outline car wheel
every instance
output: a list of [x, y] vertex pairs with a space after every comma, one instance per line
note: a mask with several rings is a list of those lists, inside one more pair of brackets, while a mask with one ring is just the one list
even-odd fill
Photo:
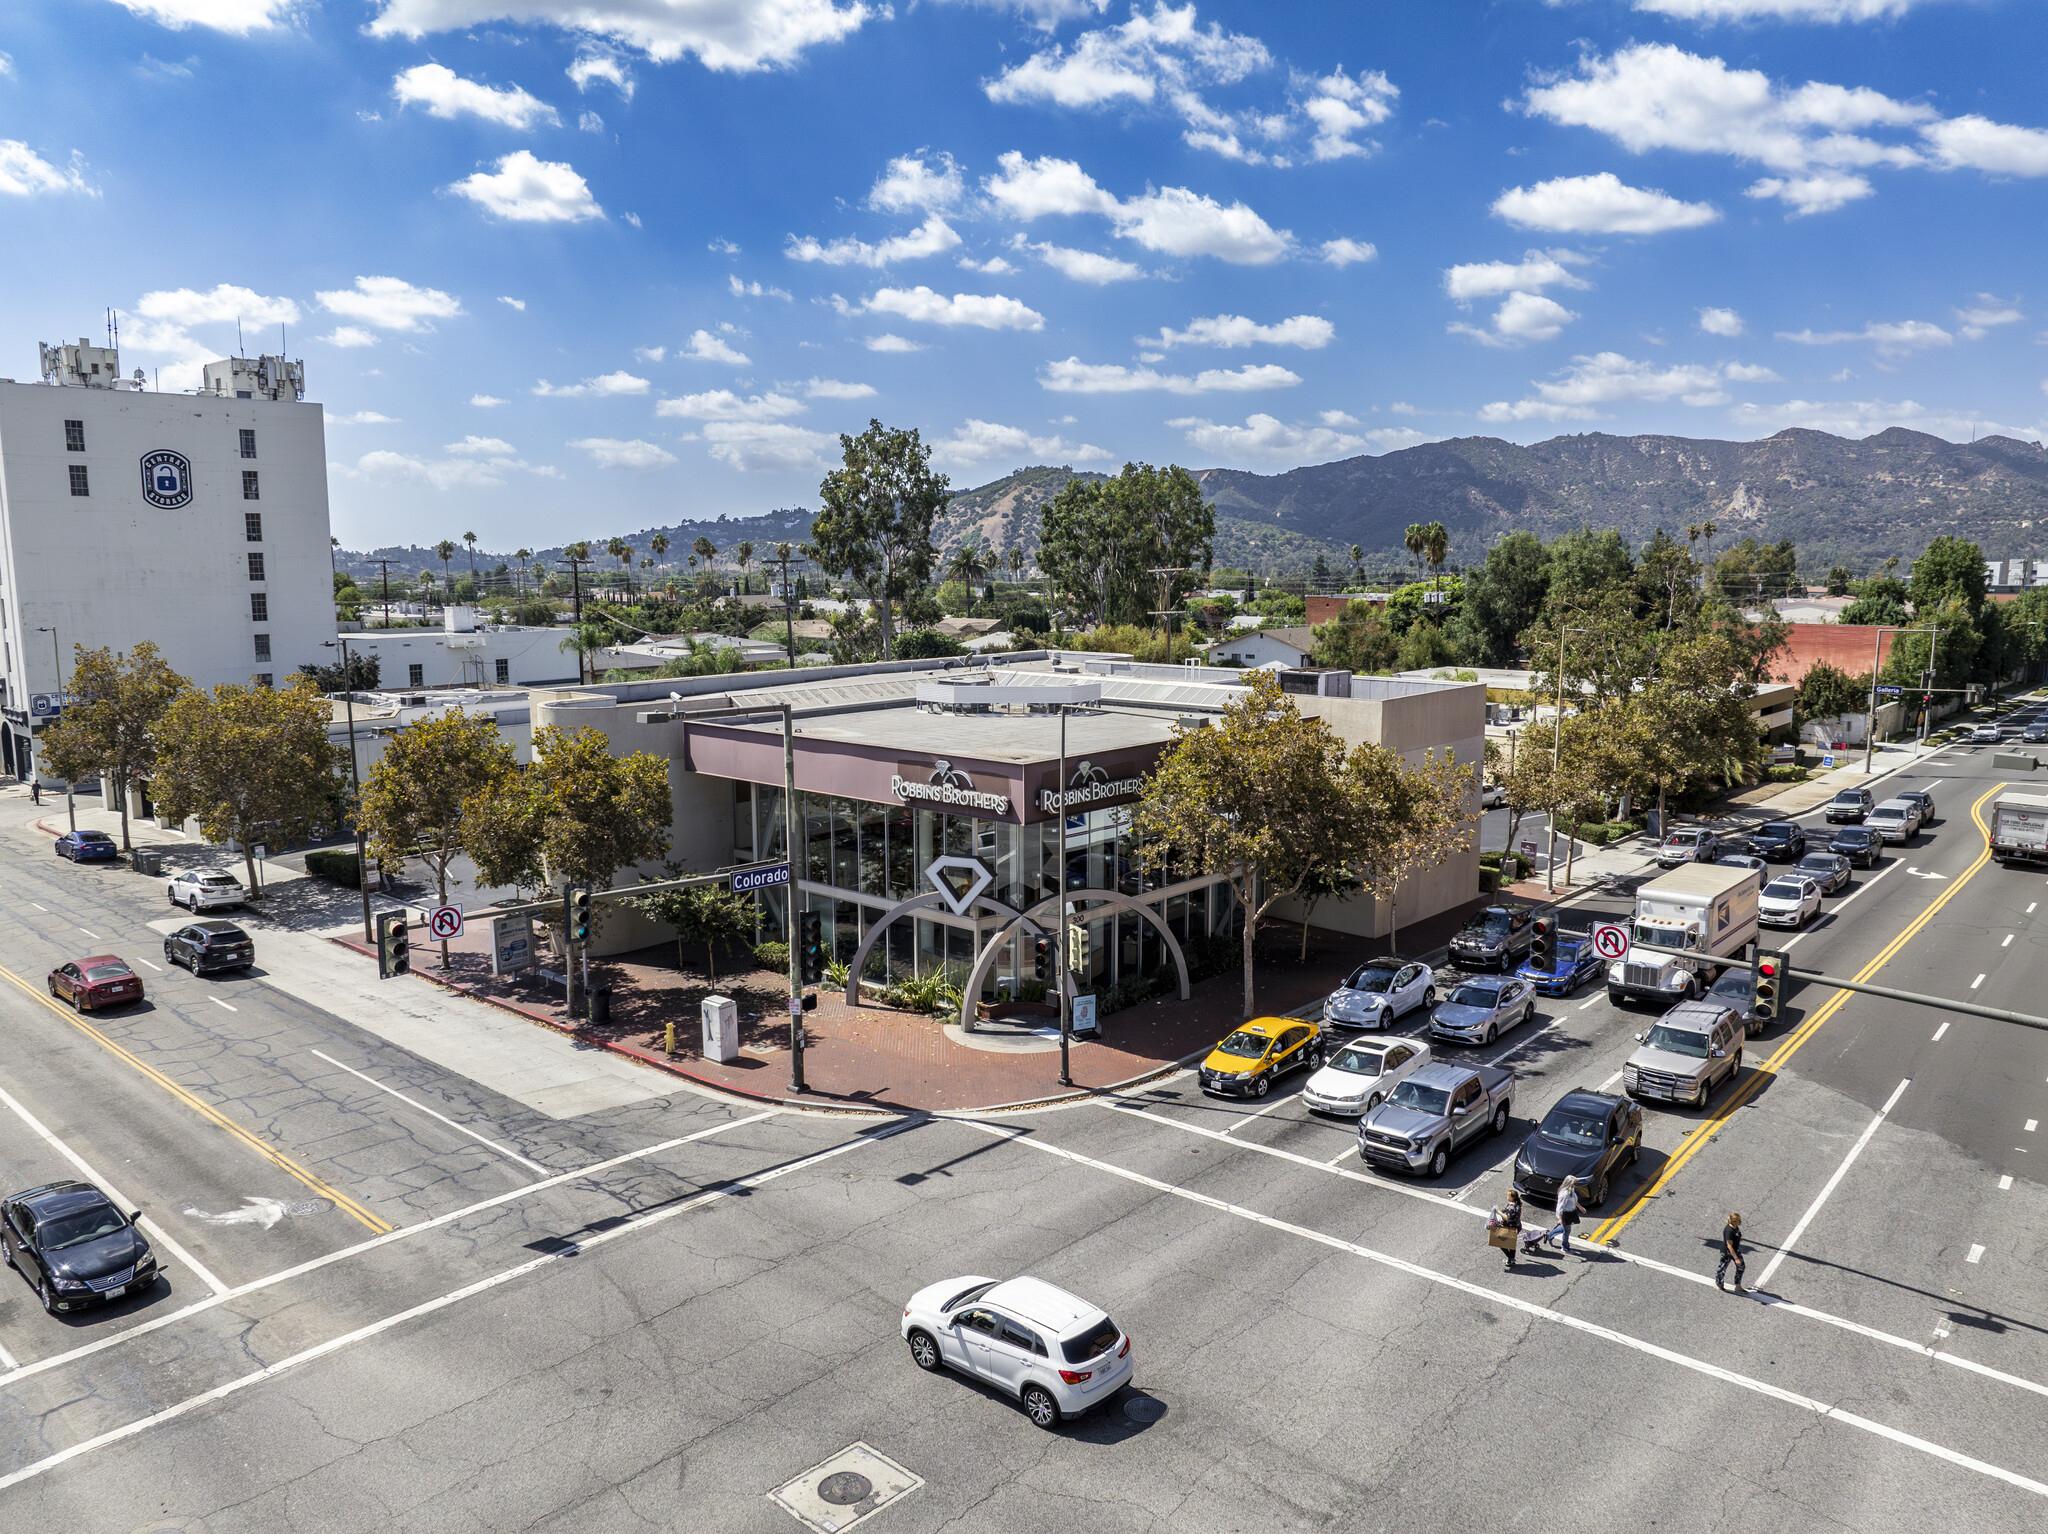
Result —
[[54, 1315], [58, 1313], [56, 1302], [46, 1276], [39, 1275], [36, 1281], [37, 1295], [46, 1313]]
[[1631, 1144], [1628, 1162], [1629, 1167], [1633, 1167], [1639, 1162], [1641, 1153], [1641, 1142], [1639, 1137]]
[[909, 1334], [908, 1343], [913, 1361], [919, 1368], [929, 1372], [939, 1370], [942, 1362], [941, 1352], [934, 1338], [924, 1330], [914, 1330]]
[[1429, 1175], [1433, 1178], [1441, 1178], [1447, 1169], [1448, 1161], [1448, 1152], [1445, 1147], [1439, 1146], [1434, 1153], [1429, 1164]]
[[1318, 1044], [1309, 1051], [1307, 1058], [1307, 1064], [1310, 1071], [1320, 1070], [1325, 1062], [1325, 1054], [1322, 1046]]
[[1607, 1180], [1603, 1177], [1589, 1191], [1589, 1195], [1585, 1202], [1587, 1208], [1596, 1210], [1602, 1207], [1606, 1202], [1609, 1190]]
[[1271, 1072], [1262, 1073], [1255, 1078], [1251, 1086], [1251, 1093], [1254, 1098], [1262, 1099], [1268, 1095], [1271, 1089]]
[[1743, 1054], [1739, 1048], [1734, 1055], [1728, 1079], [1732, 1082], [1740, 1075], [1743, 1064]]
[[1711, 1093], [1711, 1084], [1703, 1079], [1696, 1088], [1691, 1101], [1691, 1106], [1696, 1110], [1703, 1110], [1708, 1103]]
[[1045, 1430], [1052, 1430], [1058, 1426], [1061, 1416], [1058, 1404], [1049, 1391], [1036, 1384], [1026, 1386], [1022, 1394], [1022, 1403], [1027, 1415], [1035, 1426]]
[[1508, 1125], [1510, 1114], [1509, 1106], [1504, 1103], [1497, 1109], [1492, 1122], [1490, 1133], [1497, 1136], [1505, 1132]]
[[175, 906], [178, 902], [177, 897], [173, 888], [166, 886], [167, 902]]
[[1425, 1011], [1432, 1011], [1437, 1004], [1438, 994], [1433, 985], [1426, 990], [1422, 1004]]
[[1481, 1041], [1482, 1047], [1490, 1046], [1495, 1042], [1497, 1035], [1494, 1025], [1490, 1022]]
[[1366, 1114], [1373, 1112], [1382, 1104], [1383, 1100], [1380, 1094], [1374, 1093], [1369, 1097], [1365, 1107]]

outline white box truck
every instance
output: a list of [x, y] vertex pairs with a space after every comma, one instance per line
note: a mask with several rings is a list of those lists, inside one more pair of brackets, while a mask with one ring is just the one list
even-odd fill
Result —
[[1607, 988], [1610, 1001], [1645, 1000], [1667, 1005], [1708, 990], [1720, 972], [1719, 967], [1699, 964], [1692, 955], [1729, 957], [1758, 939], [1759, 874], [1747, 868], [1695, 862], [1662, 876], [1638, 889], [1628, 956], [1608, 967]]
[[2006, 792], [1993, 803], [1989, 841], [1991, 856], [2000, 863], [2048, 861], [2048, 796]]

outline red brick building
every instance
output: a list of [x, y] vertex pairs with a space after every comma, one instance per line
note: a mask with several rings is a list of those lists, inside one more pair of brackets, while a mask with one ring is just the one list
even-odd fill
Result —
[[1787, 625], [1787, 644], [1775, 666], [1775, 679], [1797, 684], [1816, 663], [1824, 661], [1853, 677], [1870, 674], [1874, 663], [1881, 670], [1896, 635], [1871, 626], [1824, 623], [1795, 623]]

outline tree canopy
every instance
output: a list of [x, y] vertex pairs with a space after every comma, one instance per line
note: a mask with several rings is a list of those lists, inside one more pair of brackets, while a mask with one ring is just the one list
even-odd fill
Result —
[[[1213, 558], [1214, 514], [1192, 475], [1182, 467], [1127, 463], [1116, 477], [1104, 480], [1071, 479], [1043, 508], [1038, 559], [1052, 581], [1068, 598], [1095, 611], [1098, 623], [1150, 624], [1153, 612], [1172, 608], [1194, 583], [1190, 576], [1209, 567]], [[1154, 569], [1182, 568], [1186, 575], [1160, 577]]]
[[915, 429], [892, 429], [874, 419], [859, 437], [841, 434], [843, 466], [828, 473], [820, 486], [821, 510], [813, 523], [812, 536], [817, 560], [828, 573], [848, 579], [875, 602], [882, 658], [893, 659], [894, 609], [901, 600], [928, 584], [936, 556], [931, 529], [948, 500], [949, 480], [929, 467], [930, 452]]
[[121, 806], [122, 846], [130, 848], [127, 787], [136, 779], [149, 777], [158, 757], [158, 731], [174, 699], [192, 684], [170, 668], [153, 643], [142, 641], [127, 656], [116, 656], [107, 648], [89, 650], [75, 645], [72, 673], [66, 685], [64, 717], [41, 738], [46, 765], [69, 781], [105, 772]]

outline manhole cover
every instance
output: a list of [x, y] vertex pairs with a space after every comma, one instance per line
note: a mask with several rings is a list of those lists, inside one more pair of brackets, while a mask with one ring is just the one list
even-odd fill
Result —
[[325, 1198], [314, 1198], [293, 1204], [289, 1208], [289, 1213], [296, 1217], [310, 1216], [331, 1211], [335, 1206], [332, 1200]]
[[835, 1505], [850, 1506], [865, 1500], [873, 1493], [872, 1483], [866, 1476], [850, 1471], [839, 1471], [827, 1476], [818, 1484], [817, 1493], [822, 1500]]
[[1125, 1416], [1135, 1422], [1152, 1422], [1162, 1419], [1166, 1412], [1165, 1403], [1149, 1396], [1135, 1396], [1125, 1402], [1123, 1408]]

